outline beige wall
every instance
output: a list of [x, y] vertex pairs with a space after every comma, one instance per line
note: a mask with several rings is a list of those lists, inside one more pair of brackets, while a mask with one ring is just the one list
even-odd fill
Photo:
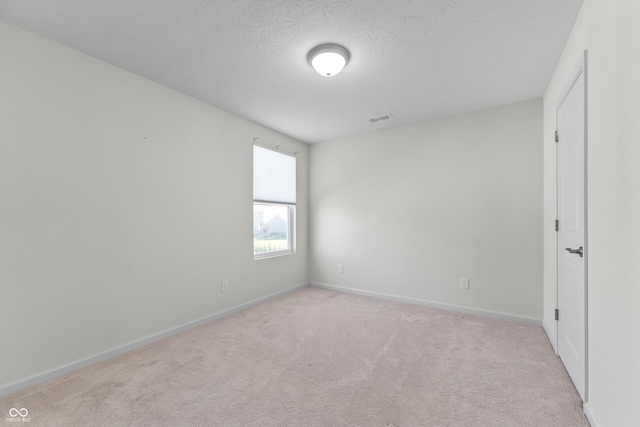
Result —
[[[313, 145], [310, 149], [310, 282], [501, 313], [539, 320], [542, 316], [542, 101], [538, 99]], [[470, 289], [466, 291], [459, 288], [460, 277], [470, 278]], [[338, 273], [338, 264], [344, 265], [344, 273]]]
[[[0, 386], [47, 371], [270, 294], [307, 282], [307, 146], [129, 73], [0, 21], [0, 338]], [[255, 136], [262, 144], [299, 152], [298, 252], [292, 256], [254, 261], [252, 249], [252, 145]], [[221, 279], [230, 280], [230, 292], [220, 293]]]
[[640, 425], [637, 404], [640, 393], [640, 272], [640, 226], [638, 220], [640, 216], [640, 126], [638, 101], [640, 92], [640, 2], [633, 0], [586, 0], [544, 99], [544, 215], [545, 219], [544, 256], [544, 324], [552, 339], [556, 339], [556, 327], [552, 316], [555, 305], [555, 234], [549, 226], [555, 217], [555, 146], [552, 138], [555, 127], [555, 106], [562, 90], [584, 50], [588, 50], [588, 125], [587, 167], [588, 243], [588, 401], [586, 409], [594, 427], [628, 427]]

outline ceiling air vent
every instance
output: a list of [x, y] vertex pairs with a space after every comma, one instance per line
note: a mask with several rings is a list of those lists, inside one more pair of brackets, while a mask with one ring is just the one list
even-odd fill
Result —
[[383, 115], [376, 117], [369, 118], [368, 120], [370, 123], [374, 123], [390, 119], [393, 117], [391, 114], [387, 114]]

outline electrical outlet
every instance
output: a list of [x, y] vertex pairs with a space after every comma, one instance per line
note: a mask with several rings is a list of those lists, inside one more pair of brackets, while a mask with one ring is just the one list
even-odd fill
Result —
[[469, 279], [467, 278], [461, 278], [460, 281], [460, 288], [463, 289], [468, 290], [469, 288]]
[[222, 280], [221, 287], [221, 291], [224, 292], [225, 292], [229, 290], [229, 281], [227, 280]]
[[343, 264], [339, 264], [338, 267], [338, 273], [344, 273], [344, 266]]

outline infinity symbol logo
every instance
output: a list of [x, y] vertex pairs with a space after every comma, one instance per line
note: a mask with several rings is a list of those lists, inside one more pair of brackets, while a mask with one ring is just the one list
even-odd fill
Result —
[[22, 417], [26, 417], [28, 414], [28, 410], [25, 408], [18, 409], [14, 408], [11, 408], [9, 412], [9, 415], [12, 417], [18, 417], [18, 416]]

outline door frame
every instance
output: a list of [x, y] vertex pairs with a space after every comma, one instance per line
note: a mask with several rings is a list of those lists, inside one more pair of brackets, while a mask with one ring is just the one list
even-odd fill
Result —
[[[588, 350], [589, 346], [588, 311], [588, 260], [589, 256], [588, 231], [588, 183], [587, 179], [588, 173], [588, 89], [588, 80], [587, 67], [588, 51], [585, 50], [577, 64], [574, 68], [555, 104], [555, 129], [558, 130], [558, 110], [582, 73], [584, 80], [584, 172], [583, 180], [584, 184], [584, 249], [584, 304], [583, 319], [584, 341], [584, 403], [588, 402], [589, 376], [589, 357]], [[559, 299], [559, 233], [556, 231], [555, 276], [555, 305], [557, 310]], [[555, 183], [556, 219], [559, 218], [559, 190], [558, 192], [560, 166], [559, 161], [558, 145], [556, 143], [556, 172]], [[558, 323], [556, 319], [555, 349], [556, 355], [559, 355], [559, 330]]]

